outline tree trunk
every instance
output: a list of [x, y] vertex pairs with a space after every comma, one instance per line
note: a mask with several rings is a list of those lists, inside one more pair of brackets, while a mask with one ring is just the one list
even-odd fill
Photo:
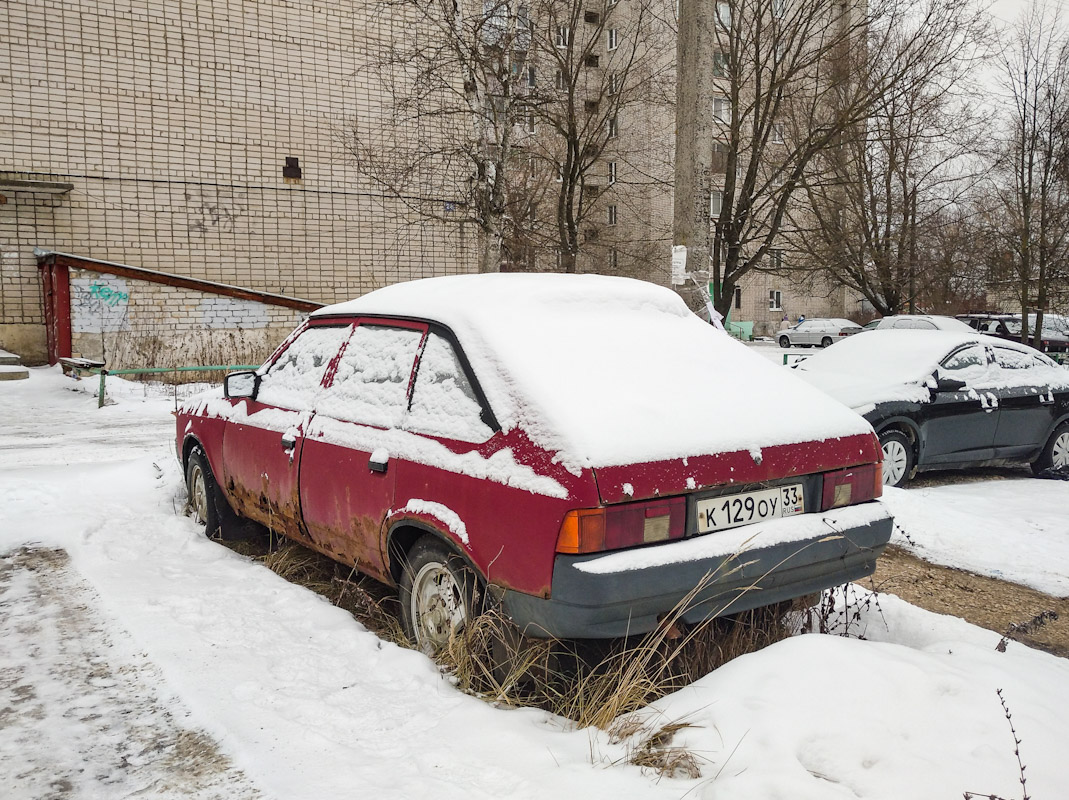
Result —
[[481, 237], [481, 243], [479, 257], [479, 273], [485, 273], [496, 272], [500, 271], [503, 238], [500, 230], [488, 231], [484, 230]]

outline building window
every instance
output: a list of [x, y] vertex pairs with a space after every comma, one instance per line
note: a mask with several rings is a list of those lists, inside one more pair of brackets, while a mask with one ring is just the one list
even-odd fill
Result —
[[725, 29], [730, 29], [732, 25], [732, 14], [731, 3], [722, 1], [716, 3], [716, 19], [719, 25]]
[[772, 13], [775, 18], [781, 18], [785, 16], [787, 7], [787, 0], [772, 0]]
[[595, 68], [599, 66], [600, 60], [599, 56], [595, 54], [588, 54], [584, 59], [584, 66], [591, 68]]
[[616, 116], [613, 116], [606, 121], [608, 138], [614, 138], [618, 136], [618, 120]]
[[536, 76], [535, 67], [531, 66], [528, 66], [526, 76], [526, 83], [529, 88], [534, 88], [536, 85]]
[[610, 161], [607, 165], [607, 184], [612, 185], [616, 183], [617, 177], [617, 161]]
[[526, 129], [527, 133], [532, 134], [536, 133], [536, 120], [534, 112], [528, 112], [526, 116]]
[[559, 270], [562, 265], [562, 251], [560, 247], [555, 248], [555, 253], [556, 266]]
[[782, 292], [779, 290], [769, 290], [769, 311], [782, 311]]
[[734, 290], [734, 309], [742, 309], [742, 291], [740, 286], [736, 286]]
[[295, 157], [285, 157], [282, 173], [283, 177], [286, 182], [292, 182], [296, 183], [301, 181], [302, 176], [302, 170], [299, 164], [299, 158]]
[[607, 208], [607, 225], [613, 226], [617, 224], [617, 205], [609, 205]]
[[600, 24], [600, 15], [595, 11], [588, 11], [590, 10], [584, 12], [584, 22], [595, 25]]
[[565, 89], [565, 84], [564, 75], [563, 71], [558, 69], [555, 73], [555, 85], [556, 89], [561, 90]]
[[721, 213], [723, 205], [723, 191], [721, 190], [715, 189], [711, 191], [710, 200], [710, 218], [718, 218]]
[[771, 249], [768, 251], [769, 269], [781, 269], [783, 266], [783, 249]]
[[561, 48], [567, 47], [570, 42], [570, 30], [568, 26], [560, 25], [556, 25], [555, 42], [556, 47]]
[[714, 77], [719, 78], [726, 78], [728, 75], [728, 55], [722, 51], [716, 51], [713, 55], [713, 63], [712, 67]]
[[536, 177], [537, 173], [536, 166], [536, 160], [534, 156], [528, 156], [529, 171], [529, 175], [532, 179]]
[[713, 116], [715, 120], [724, 123], [730, 123], [731, 119], [731, 111], [730, 102], [727, 98], [721, 97], [717, 97], [713, 99]]
[[619, 0], [606, 0], [606, 3], [607, 7], [612, 7], [616, 5], [618, 1]]
[[608, 257], [608, 266], [610, 270], [616, 270], [618, 267], [618, 251], [614, 248], [609, 250]]
[[607, 48], [610, 52], [618, 48], [619, 42], [618, 30], [614, 28], [608, 30], [607, 35]]
[[607, 94], [611, 96], [617, 94], [618, 90], [619, 90], [618, 77], [616, 73], [612, 73], [608, 75], [607, 84]]
[[771, 138], [771, 142], [778, 144], [783, 144], [785, 140], [784, 136], [785, 134], [784, 125], [781, 123], [776, 123], [772, 125]]
[[585, 100], [584, 103], [584, 111], [588, 114], [597, 114], [599, 107], [599, 102], [596, 100]]

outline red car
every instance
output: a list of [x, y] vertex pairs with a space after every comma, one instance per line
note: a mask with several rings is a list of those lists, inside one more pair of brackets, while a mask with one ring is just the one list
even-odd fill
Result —
[[596, 276], [492, 274], [438, 278], [399, 284], [314, 312], [257, 371], [228, 374], [224, 389], [188, 400], [177, 415], [177, 451], [185, 467], [192, 508], [211, 532], [245, 516], [399, 589], [404, 623], [415, 644], [432, 652], [487, 601], [497, 602], [528, 635], [601, 638], [648, 632], [700, 583], [683, 616], [687, 623], [793, 598], [870, 574], [890, 535], [892, 521], [880, 503], [882, 451], [865, 420], [695, 317], [674, 292], [640, 281]]

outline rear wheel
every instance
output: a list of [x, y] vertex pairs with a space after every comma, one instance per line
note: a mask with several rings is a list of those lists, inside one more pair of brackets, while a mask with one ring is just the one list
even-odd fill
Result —
[[784, 349], [788, 349], [791, 345], [790, 340], [787, 336], [780, 336], [779, 343], [780, 347]]
[[1040, 455], [1031, 465], [1034, 473], [1039, 473], [1051, 468], [1062, 469], [1069, 469], [1069, 421], [1062, 423], [1055, 429]]
[[433, 536], [422, 536], [409, 550], [400, 581], [399, 590], [403, 625], [406, 633], [419, 650], [429, 655], [439, 652], [475, 615], [477, 577], [463, 559]]
[[884, 459], [883, 466], [883, 483], [888, 486], [901, 487], [908, 481], [913, 468], [913, 449], [908, 437], [902, 432], [895, 430], [883, 431], [879, 436]]
[[821, 341], [821, 346], [825, 348], [830, 347], [833, 342], [830, 337], [824, 337]]

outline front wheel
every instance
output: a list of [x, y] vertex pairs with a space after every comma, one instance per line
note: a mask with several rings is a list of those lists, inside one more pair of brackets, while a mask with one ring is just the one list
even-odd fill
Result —
[[402, 622], [406, 633], [417, 649], [431, 656], [444, 648], [448, 643], [475, 615], [477, 577], [463, 559], [433, 536], [422, 536], [409, 550], [399, 585]]
[[781, 336], [779, 339], [779, 343], [780, 347], [784, 349], [788, 349], [791, 345], [790, 340], [787, 336]]
[[220, 520], [216, 503], [216, 487], [213, 474], [203, 451], [198, 446], [190, 453], [186, 468], [186, 482], [189, 508], [195, 522], [203, 524], [209, 537], [215, 536], [220, 529]]
[[888, 486], [901, 487], [905, 485], [909, 479], [913, 466], [913, 452], [911, 444], [907, 436], [902, 432], [895, 430], [888, 430], [880, 434], [879, 438], [884, 458], [883, 467], [883, 483]]
[[1069, 420], [1057, 426], [1040, 455], [1031, 465], [1033, 472], [1038, 474], [1048, 469], [1069, 469]]

